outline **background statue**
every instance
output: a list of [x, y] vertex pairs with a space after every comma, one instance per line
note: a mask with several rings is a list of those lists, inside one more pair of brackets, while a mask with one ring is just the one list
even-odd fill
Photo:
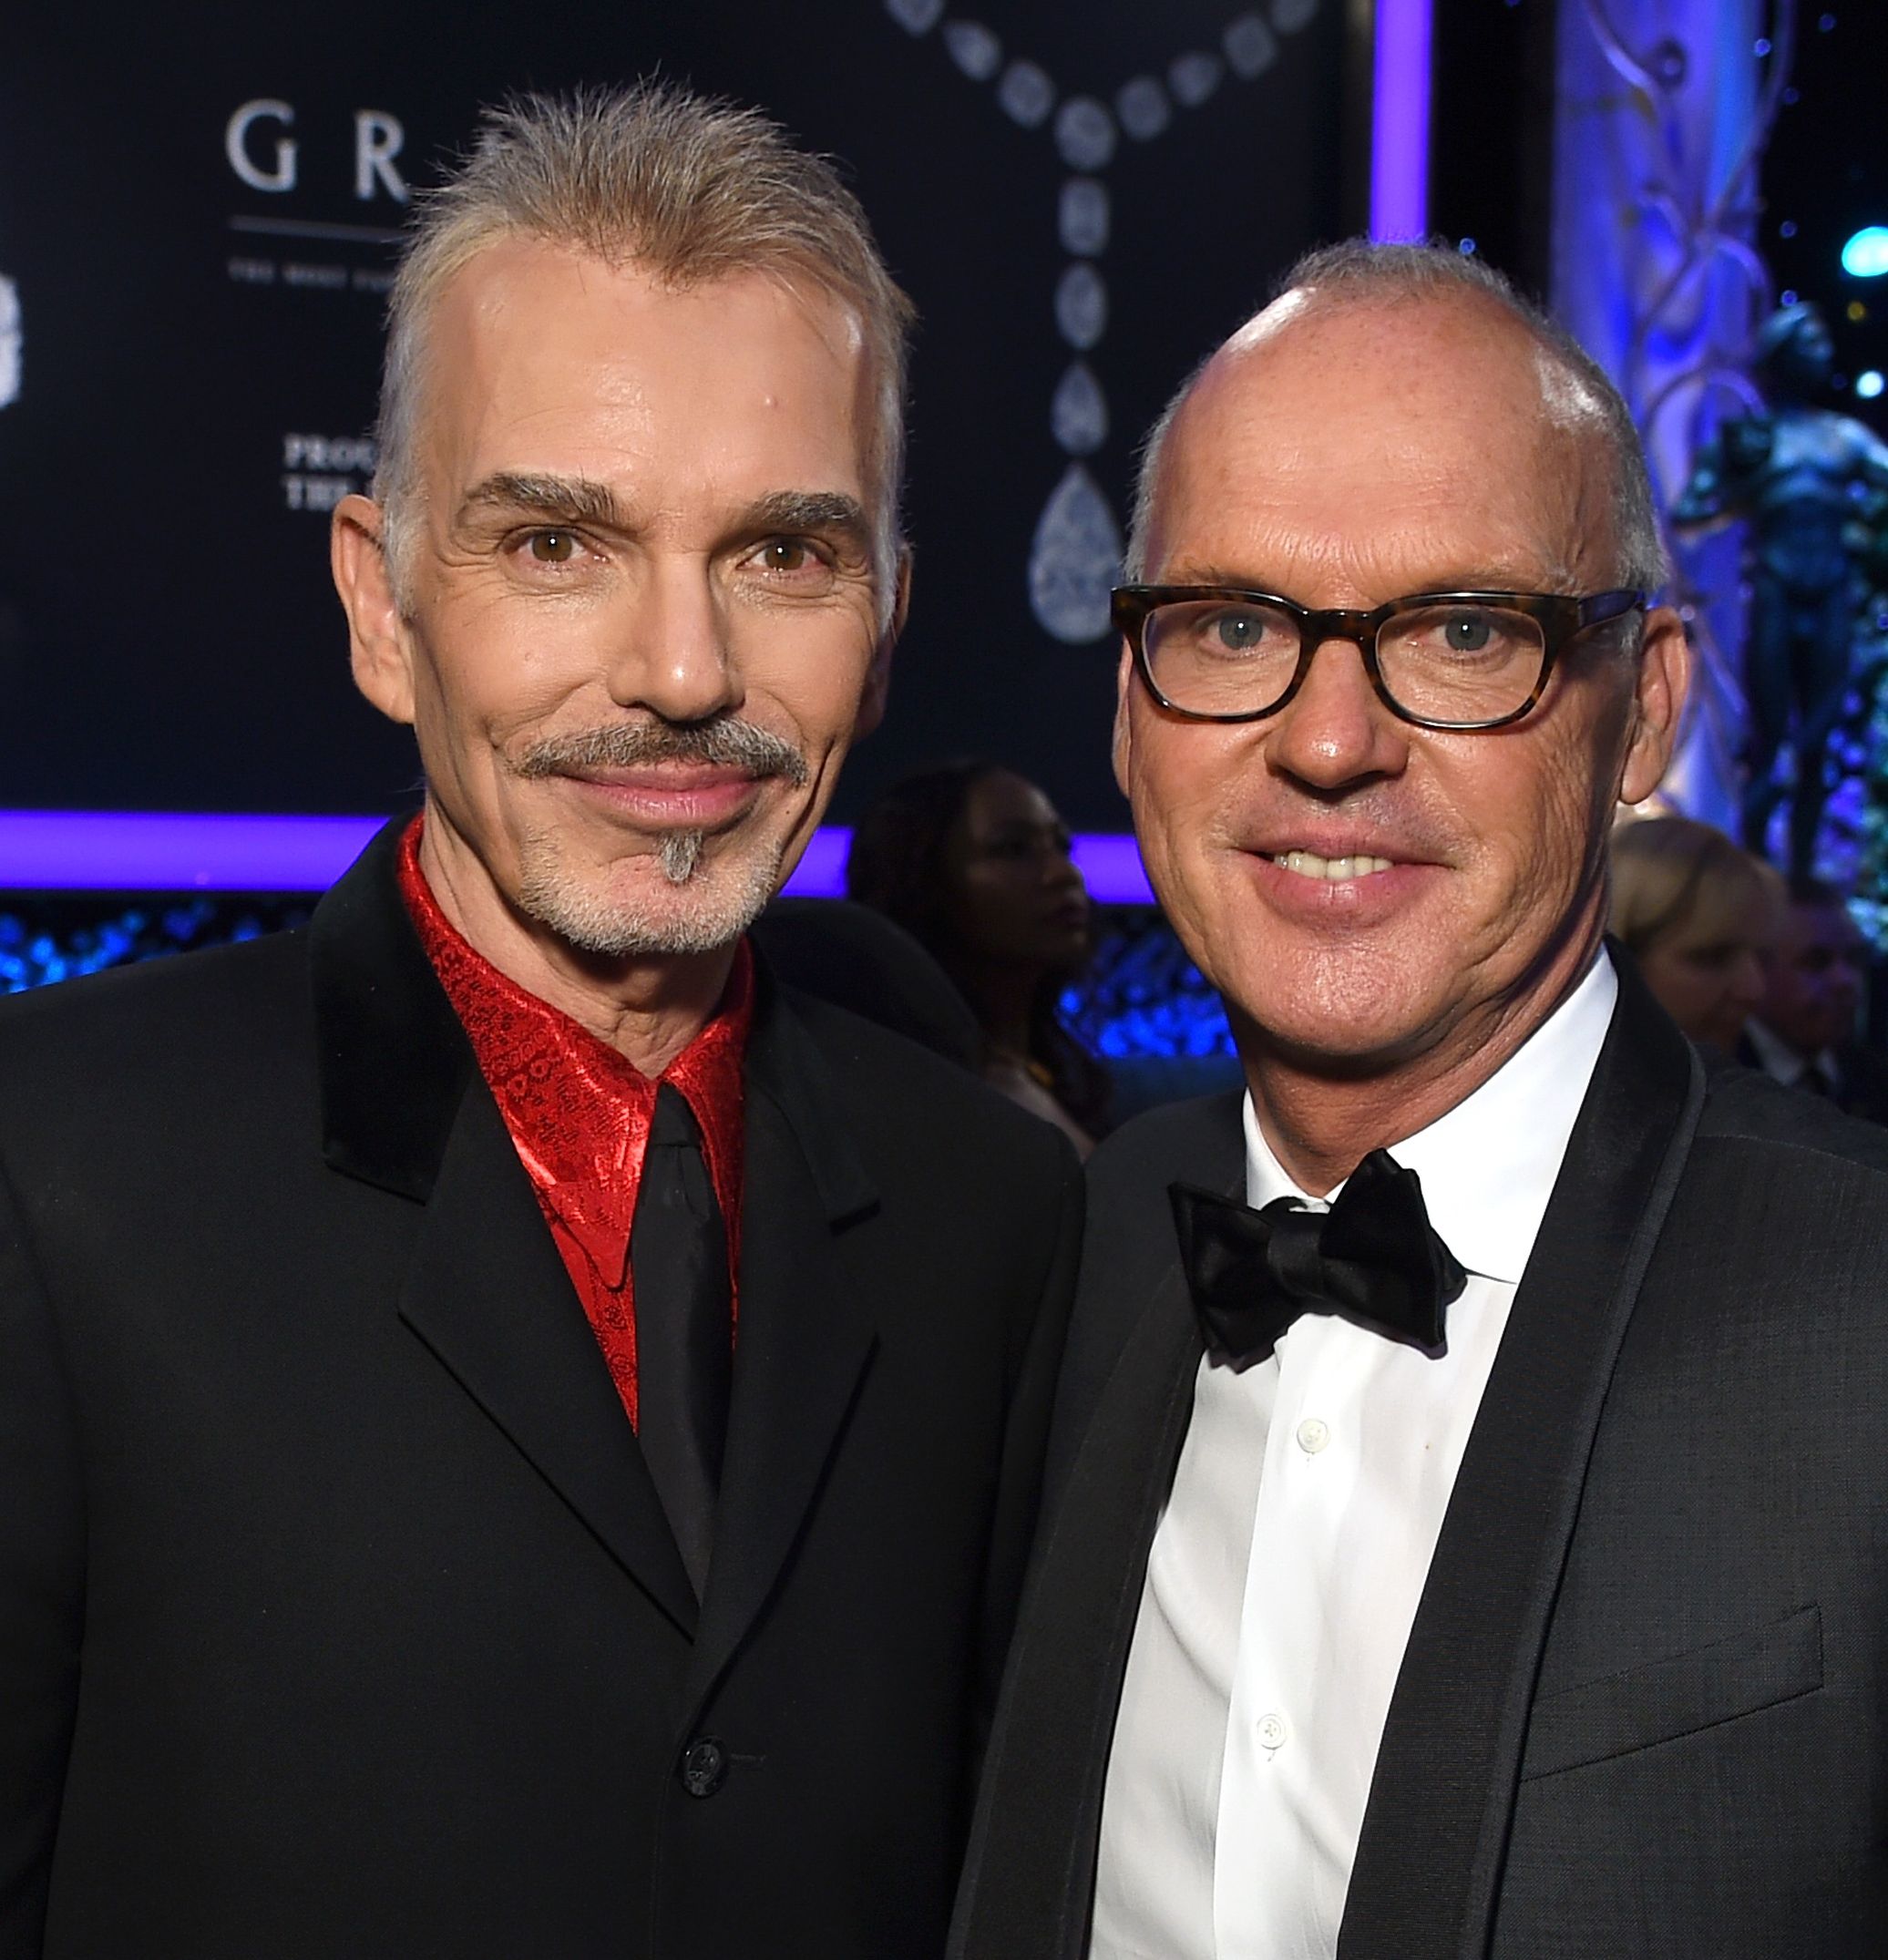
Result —
[[1789, 822], [1789, 864], [1792, 876], [1810, 876], [1823, 808], [1829, 795], [1828, 749], [1843, 711], [1868, 596], [1864, 566], [1881, 551], [1888, 509], [1888, 446], [1853, 418], [1811, 405], [1831, 379], [1834, 346], [1815, 305], [1800, 303], [1776, 312], [1759, 335], [1754, 365], [1768, 411], [1726, 420], [1701, 455], [1670, 516], [1678, 529], [1699, 529], [1739, 518], [1748, 522], [1745, 565], [1751, 595], [1742, 669], [1749, 713], [1748, 779], [1742, 803], [1742, 835], [1748, 847], [1762, 853], [1771, 814], [1787, 791], [1775, 775], [1780, 749], [1790, 739], [1797, 757]]

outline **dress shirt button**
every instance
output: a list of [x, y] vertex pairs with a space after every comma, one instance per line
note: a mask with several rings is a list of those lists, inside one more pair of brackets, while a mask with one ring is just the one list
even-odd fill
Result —
[[680, 1779], [686, 1792], [696, 1799], [705, 1799], [716, 1793], [725, 1781], [728, 1767], [727, 1750], [713, 1738], [701, 1737], [691, 1741], [683, 1754], [680, 1768]]
[[1329, 1428], [1324, 1421], [1313, 1417], [1302, 1421], [1296, 1431], [1296, 1439], [1301, 1450], [1308, 1455], [1314, 1455], [1321, 1452], [1328, 1444], [1330, 1435]]
[[1283, 1746], [1289, 1735], [1288, 1724], [1283, 1716], [1276, 1712], [1270, 1712], [1260, 1718], [1257, 1725], [1257, 1737], [1262, 1746], [1270, 1750], [1275, 1750]]

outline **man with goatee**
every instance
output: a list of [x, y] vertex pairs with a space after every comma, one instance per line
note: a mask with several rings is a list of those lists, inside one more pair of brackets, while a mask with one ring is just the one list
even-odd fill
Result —
[[744, 936], [816, 830], [849, 744], [878, 716], [908, 570], [897, 524], [907, 306], [837, 177], [754, 114], [651, 88], [508, 108], [419, 219], [394, 294], [375, 494], [337, 508], [332, 550], [361, 692], [417, 735], [425, 808], [390, 825], [299, 932], [16, 1002], [0, 1043], [0, 1955], [196, 1960], [628, 1960], [645, 1955], [918, 1956], [940, 1950], [977, 1750], [1011, 1622], [1079, 1220], [1073, 1159], [1060, 1139], [916, 1046], [774, 986]]

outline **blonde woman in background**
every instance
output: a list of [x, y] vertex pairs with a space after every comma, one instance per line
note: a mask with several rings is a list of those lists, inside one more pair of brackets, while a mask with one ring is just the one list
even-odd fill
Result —
[[1783, 887], [1778, 875], [1711, 826], [1675, 816], [1623, 821], [1612, 833], [1610, 930], [1634, 956], [1649, 988], [1688, 1036], [1729, 1054], [1764, 994], [1763, 956], [1779, 926]]

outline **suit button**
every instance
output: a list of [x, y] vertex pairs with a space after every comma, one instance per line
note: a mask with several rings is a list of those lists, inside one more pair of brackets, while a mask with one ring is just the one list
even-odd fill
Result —
[[723, 1745], [713, 1738], [701, 1737], [692, 1741], [684, 1752], [680, 1768], [681, 1781], [686, 1792], [696, 1799], [705, 1799], [716, 1793], [725, 1781], [728, 1767], [727, 1754]]

